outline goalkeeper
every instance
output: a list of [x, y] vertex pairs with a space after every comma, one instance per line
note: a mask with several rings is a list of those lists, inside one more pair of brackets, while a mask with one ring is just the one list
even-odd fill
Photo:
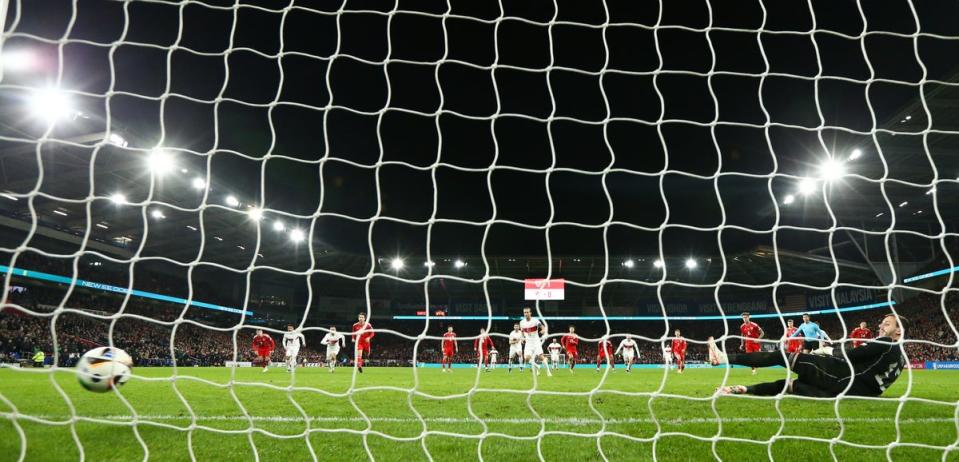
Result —
[[855, 349], [842, 346], [837, 348], [825, 347], [817, 349], [810, 354], [796, 353], [787, 355], [782, 352], [765, 352], [727, 355], [718, 349], [712, 337], [708, 339], [710, 361], [714, 366], [725, 363], [754, 367], [784, 366], [797, 373], [798, 377], [747, 386], [738, 385], [723, 387], [718, 391], [722, 394], [746, 394], [770, 396], [786, 393], [814, 397], [834, 397], [847, 390], [847, 394], [858, 396], [879, 396], [898, 378], [906, 363], [901, 344], [902, 332], [908, 325], [906, 319], [888, 313], [879, 324], [876, 342]]

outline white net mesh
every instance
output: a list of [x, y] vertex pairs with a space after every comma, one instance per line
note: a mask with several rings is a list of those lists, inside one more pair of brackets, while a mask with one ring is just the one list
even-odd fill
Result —
[[[959, 406], [952, 392], [914, 392], [921, 379], [908, 367], [896, 396], [817, 398], [781, 395], [726, 399], [712, 389], [749, 379], [730, 367], [704, 390], [674, 386], [667, 368], [645, 387], [614, 382], [610, 368], [582, 387], [551, 384], [542, 375], [519, 387], [476, 373], [465, 388], [439, 389], [430, 368], [412, 368], [409, 383], [364, 378], [355, 367], [341, 389], [304, 374], [273, 383], [231, 366], [227, 378], [205, 375], [184, 366], [249, 362], [252, 329], [262, 327], [279, 340], [288, 321], [307, 334], [307, 362], [324, 362], [316, 339], [361, 310], [404, 365], [431, 362], [446, 323], [433, 318], [402, 324], [389, 317], [413, 311], [388, 294], [401, 294], [429, 314], [437, 305], [480, 318], [459, 339], [471, 343], [482, 324], [503, 348], [525, 277], [566, 278], [571, 310], [547, 302], [531, 305], [556, 336], [567, 317], [592, 316], [595, 328], [582, 334], [584, 351], [606, 335], [617, 343], [628, 332], [640, 342], [640, 358], [658, 363], [675, 327], [689, 328], [690, 359], [704, 360], [708, 334], [732, 352], [742, 338], [735, 322], [706, 321], [766, 306], [767, 347], [778, 346], [787, 317], [818, 307], [835, 341], [847, 343], [858, 320], [829, 307], [887, 308], [916, 322], [906, 341], [910, 365], [957, 358], [953, 273], [907, 285], [903, 279], [928, 267], [955, 268], [955, 193], [959, 163], [949, 156], [958, 130], [949, 103], [956, 84], [954, 7], [927, 3], [705, 2], [693, 4], [451, 2], [431, 4], [343, 2], [24, 2], [3, 2], [2, 132], [5, 278], [7, 328], [50, 339], [52, 368], [3, 370], [9, 377], [44, 375], [61, 410], [35, 411], [5, 387], [0, 395], [3, 439], [16, 460], [45, 454], [36, 426], [64, 428], [77, 457], [88, 457], [90, 426], [128, 427], [142, 457], [209, 459], [208, 436], [245, 439], [255, 460], [284, 453], [283, 444], [296, 439], [306, 449], [292, 458], [335, 458], [354, 443], [371, 459], [471, 457], [561, 459], [783, 458], [811, 443], [836, 460], [867, 451], [870, 457], [956, 458]], [[90, 413], [90, 401], [59, 380], [76, 350], [95, 344], [123, 346], [143, 365], [173, 366], [169, 375], [141, 372], [108, 413]], [[134, 387], [169, 383], [171, 408], [147, 405]], [[155, 445], [161, 429], [183, 440], [183, 455]], [[289, 412], [265, 416], [253, 401], [267, 395]], [[234, 411], [222, 411], [200, 397], [199, 388], [229, 399]], [[461, 414], [441, 412], [445, 402], [461, 404]], [[475, 443], [466, 454], [447, 440]], [[588, 443], [564, 454], [569, 439]], [[453, 309], [461, 296], [477, 307]], [[936, 422], [932, 438], [915, 436]], [[97, 299], [105, 289], [123, 298]], [[513, 442], [532, 451], [510, 452]]]

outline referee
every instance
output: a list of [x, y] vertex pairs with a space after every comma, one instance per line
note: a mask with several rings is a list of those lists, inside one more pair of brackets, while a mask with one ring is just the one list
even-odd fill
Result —
[[875, 341], [855, 349], [843, 345], [837, 348], [824, 347], [816, 350], [814, 354], [797, 353], [787, 356], [780, 352], [763, 352], [747, 354], [726, 354], [720, 351], [711, 336], [708, 341], [710, 361], [714, 366], [724, 363], [755, 367], [783, 366], [798, 374], [796, 379], [787, 379], [747, 386], [740, 385], [723, 387], [718, 391], [722, 394], [746, 394], [770, 396], [786, 393], [814, 397], [834, 397], [847, 390], [847, 395], [862, 396], [880, 396], [898, 377], [907, 362], [901, 346], [902, 331], [908, 328], [907, 319], [888, 313], [879, 325]]
[[801, 334], [805, 339], [802, 347], [803, 353], [808, 353], [819, 348], [819, 340], [822, 339], [828, 341], [830, 340], [826, 332], [822, 330], [818, 324], [812, 321], [810, 316], [807, 312], [802, 315], [803, 322], [790, 337], [795, 337]]

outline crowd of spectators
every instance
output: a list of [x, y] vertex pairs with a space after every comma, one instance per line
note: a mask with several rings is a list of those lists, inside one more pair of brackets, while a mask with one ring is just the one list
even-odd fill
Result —
[[[181, 366], [217, 366], [233, 360], [250, 361], [253, 357], [250, 346], [256, 324], [237, 329], [238, 315], [193, 307], [185, 311], [180, 306], [132, 297], [123, 305], [123, 296], [77, 288], [64, 306], [69, 310], [56, 312], [50, 310], [62, 303], [63, 292], [32, 285], [26, 290], [11, 291], [0, 315], [0, 362], [27, 360], [36, 350], [45, 351], [50, 362], [55, 356], [61, 365], [71, 366], [83, 352], [96, 346], [112, 344], [127, 351], [140, 366], [169, 366], [175, 363]], [[634, 335], [639, 347], [639, 363], [662, 363], [664, 347], [677, 327], [689, 341], [687, 360], [693, 362], [706, 360], [706, 337], [738, 336], [740, 320], [730, 318], [724, 326], [722, 321], [646, 321], [616, 322], [608, 325], [600, 321], [576, 322], [577, 334], [583, 339], [580, 345], [581, 362], [595, 361], [597, 339], [609, 333], [615, 347], [624, 335]], [[373, 323], [377, 331], [369, 364], [403, 366], [418, 362], [437, 362], [441, 359], [439, 338], [451, 324], [460, 336], [458, 362], [476, 362], [472, 340], [486, 324], [481, 322], [432, 320], [425, 332], [432, 339], [418, 338], [424, 331], [423, 321], [387, 321], [374, 315]], [[911, 361], [959, 360], [955, 327], [959, 327], [959, 314], [953, 307], [943, 310], [939, 296], [919, 295], [897, 304], [897, 311], [912, 322], [907, 337], [906, 351]], [[813, 318], [835, 340], [847, 333], [864, 321], [874, 330], [883, 312], [865, 311], [832, 315], [818, 315]], [[326, 350], [318, 343], [325, 331], [318, 329], [306, 329], [307, 347], [299, 354], [303, 362], [323, 362]], [[494, 321], [490, 330], [502, 363], [506, 361], [508, 352], [507, 336], [514, 321]], [[783, 336], [783, 321], [777, 318], [754, 319], [765, 330], [766, 348], [776, 348]], [[550, 340], [566, 333], [569, 322], [550, 322]], [[349, 364], [351, 343], [348, 338], [346, 346], [341, 352], [341, 360]], [[736, 350], [739, 338], [727, 338], [726, 350]], [[109, 319], [122, 306], [123, 317]], [[285, 325], [269, 322], [269, 327], [282, 330]], [[339, 331], [349, 333], [349, 323], [344, 322]], [[19, 310], [16, 306], [42, 314], [38, 316]], [[281, 361], [282, 349], [278, 348], [274, 360]], [[325, 320], [312, 325], [326, 327], [330, 324]], [[278, 345], [281, 336], [273, 333]], [[796, 325], [802, 321], [795, 315]]]

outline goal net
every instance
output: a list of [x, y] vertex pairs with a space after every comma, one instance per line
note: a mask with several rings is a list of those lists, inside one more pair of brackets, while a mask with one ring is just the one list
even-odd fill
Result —
[[[16, 459], [211, 459], [224, 457], [309, 459], [742, 460], [791, 458], [955, 460], [959, 457], [959, 399], [951, 369], [959, 368], [956, 296], [959, 148], [956, 5], [947, 2], [765, 1], [638, 2], [340, 1], [0, 0], [0, 272], [5, 276], [0, 322], [0, 450]], [[80, 389], [74, 367], [84, 352], [100, 345], [121, 348], [135, 360], [131, 381], [101, 396]], [[565, 278], [564, 300], [524, 301], [524, 280]], [[537, 367], [536, 334], [562, 340], [561, 364], [551, 371]], [[524, 359], [514, 361], [507, 338], [529, 306]], [[253, 342], [259, 329], [276, 343], [265, 367]], [[635, 339], [635, 362], [627, 374], [620, 353], [625, 338]], [[481, 368], [487, 335], [499, 352], [496, 367]], [[444, 337], [450, 327], [458, 343], [446, 360]], [[600, 356], [606, 338], [616, 355]]]

